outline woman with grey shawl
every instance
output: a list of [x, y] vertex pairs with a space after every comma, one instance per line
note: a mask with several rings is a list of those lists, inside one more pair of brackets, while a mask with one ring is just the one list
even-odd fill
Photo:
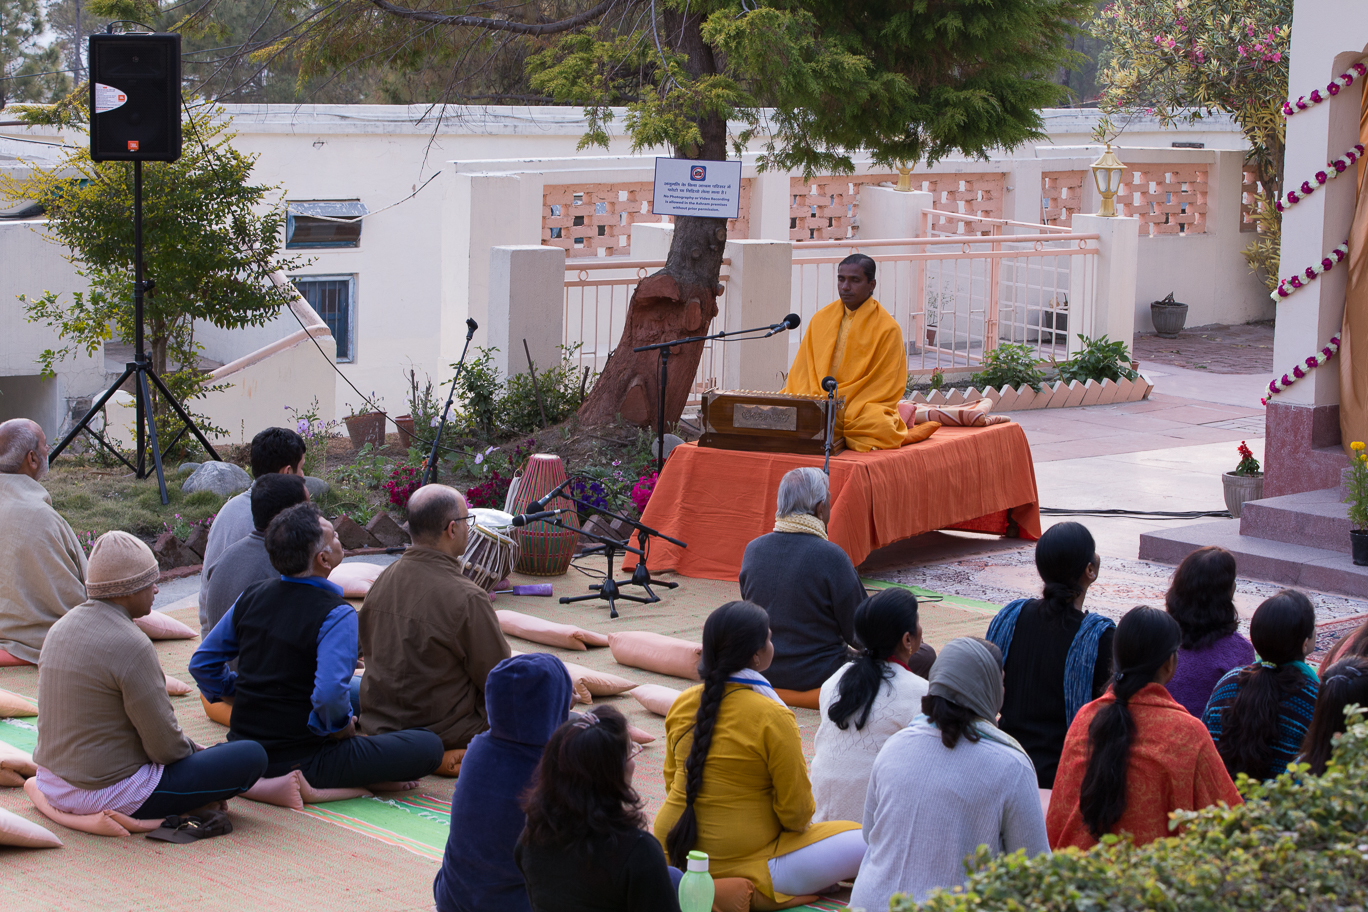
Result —
[[922, 704], [923, 714], [887, 740], [874, 763], [866, 798], [863, 835], [869, 845], [850, 899], [850, 906], [884, 910], [895, 893], [906, 893], [919, 903], [935, 888], [949, 888], [965, 883], [964, 859], [983, 845], [994, 855], [1025, 849], [1030, 856], [1050, 851], [1033, 764], [1018, 743], [995, 725], [1003, 700], [1001, 653], [987, 640], [968, 637], [953, 640], [942, 650], [930, 672], [929, 691]]

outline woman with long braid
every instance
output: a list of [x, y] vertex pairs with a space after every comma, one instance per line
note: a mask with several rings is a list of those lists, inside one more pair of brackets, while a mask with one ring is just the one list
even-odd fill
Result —
[[1093, 846], [1106, 834], [1128, 834], [1138, 846], [1169, 835], [1169, 815], [1176, 810], [1195, 810], [1223, 802], [1232, 807], [1243, 802], [1205, 726], [1170, 696], [1164, 685], [1173, 677], [1184, 633], [1168, 613], [1143, 605], [1126, 614], [1115, 629], [1113, 682], [1109, 692], [1080, 709], [1067, 735], [1046, 820], [1052, 849]]
[[811, 823], [815, 806], [794, 712], [782, 703], [762, 674], [774, 656], [767, 613], [754, 603], [733, 600], [714, 611], [704, 623], [699, 671], [702, 682], [676, 699], [667, 716], [664, 776], [668, 796], [655, 820], [654, 831], [673, 866], [684, 868], [688, 852], [695, 849], [708, 853], [713, 877], [745, 877], [772, 903], [785, 903], [796, 897], [809, 896], [857, 874], [866, 847], [857, 823], [843, 822]]
[[1104, 692], [1111, 675], [1112, 640], [1116, 626], [1110, 619], [1083, 609], [1088, 589], [1097, 580], [1101, 562], [1088, 528], [1074, 521], [1054, 525], [1042, 535], [1035, 549], [1035, 564], [1044, 585], [1040, 599], [1018, 599], [1003, 607], [991, 622], [986, 636], [1003, 654], [1006, 692], [1000, 719], [1001, 729], [1018, 741], [1035, 765], [1038, 788], [1052, 789], [1067, 730], [1080, 709]]

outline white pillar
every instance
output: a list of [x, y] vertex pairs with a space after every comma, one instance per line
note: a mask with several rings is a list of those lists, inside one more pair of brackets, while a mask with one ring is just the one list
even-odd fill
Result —
[[749, 238], [759, 240], [788, 241], [791, 203], [790, 172], [782, 170], [771, 170], [757, 173], [751, 185]]
[[[866, 185], [861, 188], [858, 214], [859, 222], [859, 239], [864, 240], [913, 238], [922, 236], [922, 213], [933, 206], [933, 194], [923, 191], [899, 191], [893, 188]], [[878, 253], [895, 252], [895, 248], [875, 248]], [[896, 252], [904, 252], [907, 248], [896, 248]]]
[[[789, 241], [739, 240], [726, 243], [725, 255], [731, 260], [725, 296], [725, 329], [729, 332], [780, 322], [789, 311], [791, 293], [792, 245]], [[779, 390], [783, 384], [783, 376], [789, 368], [789, 335], [803, 332], [802, 328], [763, 340], [725, 342], [722, 385], [728, 389]]]
[[[1099, 255], [1073, 256], [1070, 271], [1070, 298], [1069, 355], [1073, 354], [1079, 346], [1077, 336], [1080, 332], [1094, 339], [1105, 334], [1112, 341], [1124, 341], [1129, 349], [1133, 347], [1136, 317], [1136, 284], [1139, 235], [1139, 219], [1132, 217], [1103, 217], [1095, 215], [1075, 214], [1071, 221], [1071, 234], [1099, 234]], [[1087, 302], [1086, 287], [1089, 268], [1093, 270], [1093, 295], [1090, 306], [1083, 306], [1081, 314], [1079, 303]], [[1094, 261], [1090, 268], [1088, 260]]]
[[631, 260], [666, 260], [672, 240], [674, 227], [672, 223], [658, 222], [636, 222], [631, 225]]
[[565, 251], [558, 247], [534, 245], [494, 246], [490, 252], [487, 321], [484, 325], [489, 346], [498, 349], [493, 364], [502, 376], [526, 373], [528, 360], [522, 344], [525, 338], [532, 358], [539, 370], [559, 362], [564, 326], [564, 297]]
[[1036, 225], [1042, 222], [1043, 175], [1047, 162], [1037, 159], [1012, 159], [1007, 163], [1010, 168], [1006, 177], [1006, 194], [1004, 202], [1004, 218]]

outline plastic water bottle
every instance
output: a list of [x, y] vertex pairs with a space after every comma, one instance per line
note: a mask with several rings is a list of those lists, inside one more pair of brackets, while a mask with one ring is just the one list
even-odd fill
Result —
[[715, 891], [713, 880], [709, 872], [709, 859], [706, 853], [699, 851], [692, 851], [688, 853], [687, 870], [680, 883], [678, 895], [681, 912], [711, 912], [713, 906]]

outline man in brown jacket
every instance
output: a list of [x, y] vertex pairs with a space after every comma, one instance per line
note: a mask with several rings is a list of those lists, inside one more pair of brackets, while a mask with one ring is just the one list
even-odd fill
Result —
[[433, 484], [416, 490], [408, 503], [411, 547], [376, 579], [359, 614], [359, 641], [366, 668], [360, 686], [360, 729], [366, 736], [423, 726], [441, 737], [445, 753], [439, 775], [456, 776], [466, 747], [474, 736], [487, 729], [484, 690], [488, 673], [511, 653], [486, 592], [462, 574], [463, 556], [469, 533], [470, 513], [462, 496], [449, 486]]

